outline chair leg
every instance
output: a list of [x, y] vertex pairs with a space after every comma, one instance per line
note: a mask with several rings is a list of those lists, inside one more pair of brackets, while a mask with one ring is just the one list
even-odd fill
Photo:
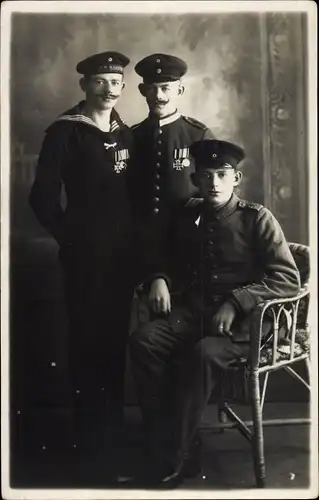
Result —
[[307, 368], [308, 381], [311, 388], [311, 371], [310, 360], [311, 359], [307, 358], [305, 360], [306, 370]]
[[265, 487], [266, 477], [265, 465], [264, 448], [263, 436], [262, 415], [260, 396], [259, 375], [257, 370], [252, 370], [250, 375], [251, 391], [252, 416], [254, 432], [252, 438], [252, 446], [254, 466], [255, 475], [257, 487], [261, 488]]
[[[227, 423], [228, 422], [228, 418], [226, 413], [223, 408], [223, 404], [221, 403], [219, 403], [217, 407], [218, 415], [218, 420], [219, 424], [223, 424]], [[219, 429], [220, 434], [225, 432], [225, 429], [221, 425]]]

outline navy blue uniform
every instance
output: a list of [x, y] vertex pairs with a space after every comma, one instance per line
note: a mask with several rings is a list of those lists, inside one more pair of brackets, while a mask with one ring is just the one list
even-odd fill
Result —
[[[73, 390], [79, 396], [96, 398], [108, 392], [110, 398], [117, 402], [124, 398], [124, 374], [125, 348], [128, 332], [130, 308], [133, 291], [129, 254], [131, 242], [131, 212], [127, 191], [127, 178], [132, 140], [130, 131], [116, 112], [112, 111], [110, 132], [102, 132], [94, 122], [82, 114], [83, 102], [62, 115], [47, 129], [40, 154], [34, 183], [30, 195], [30, 204], [39, 221], [51, 234], [60, 246], [59, 255], [64, 273], [66, 297], [70, 322], [69, 348], [70, 358], [70, 370]], [[61, 205], [61, 193], [63, 185], [66, 193], [66, 208]]]

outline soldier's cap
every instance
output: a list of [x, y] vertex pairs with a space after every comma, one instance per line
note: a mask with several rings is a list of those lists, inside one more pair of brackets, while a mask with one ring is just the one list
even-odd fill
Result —
[[195, 160], [195, 170], [197, 171], [203, 168], [216, 168], [227, 167], [236, 169], [238, 165], [245, 157], [245, 152], [241, 147], [227, 141], [215, 140], [204, 140], [195, 142], [190, 146], [189, 151]]
[[88, 75], [108, 73], [113, 73], [124, 74], [124, 69], [129, 63], [131, 60], [124, 55], [118, 52], [108, 51], [92, 55], [81, 61], [77, 64], [76, 69], [77, 72], [84, 75]]
[[135, 72], [143, 78], [143, 82], [148, 84], [153, 83], [159, 83], [169, 81], [178, 81], [187, 71], [187, 66], [186, 62], [179, 58], [174, 56], [160, 53], [156, 53], [148, 56], [138, 62], [135, 66]]

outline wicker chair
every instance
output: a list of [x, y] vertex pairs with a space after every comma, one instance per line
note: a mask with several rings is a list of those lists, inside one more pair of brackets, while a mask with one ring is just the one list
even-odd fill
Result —
[[[279, 370], [284, 370], [301, 383], [310, 391], [310, 364], [309, 331], [307, 320], [309, 297], [309, 289], [308, 285], [310, 270], [309, 248], [305, 245], [290, 243], [289, 246], [299, 270], [301, 278], [302, 289], [296, 297], [265, 301], [257, 306], [251, 316], [250, 354], [248, 359], [242, 359], [231, 368], [223, 373], [221, 386], [220, 401], [218, 407], [219, 427], [222, 431], [228, 428], [237, 428], [251, 443], [253, 456], [255, 477], [257, 487], [262, 488], [266, 485], [263, 427], [271, 425], [277, 426], [286, 425], [310, 424], [310, 418], [291, 418], [264, 420], [262, 414], [269, 376]], [[234, 402], [249, 403], [251, 407], [252, 421], [248, 422], [243, 421], [229, 405]], [[266, 313], [271, 315], [273, 324], [270, 332], [264, 340], [261, 335], [264, 317]], [[307, 369], [307, 381], [294, 370], [294, 365], [299, 362], [305, 362]], [[262, 388], [260, 382], [260, 375], [264, 376]]]

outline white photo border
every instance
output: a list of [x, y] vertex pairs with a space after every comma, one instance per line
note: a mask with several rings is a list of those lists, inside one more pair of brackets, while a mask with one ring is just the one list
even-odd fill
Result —
[[[318, 397], [317, 374], [318, 365], [317, 270], [317, 164], [317, 37], [317, 4], [312, 1], [275, 1], [270, 0], [250, 1], [155, 1], [45, 1], [5, 1], [1, 6], [1, 237], [1, 419], [2, 495], [4, 499], [47, 500], [65, 499], [80, 500], [114, 498], [128, 499], [165, 498], [210, 498], [316, 498], [318, 494]], [[312, 360], [313, 382], [311, 408], [311, 486], [307, 489], [259, 489], [222, 491], [218, 490], [197, 490], [181, 489], [165, 492], [141, 490], [59, 489], [10, 489], [9, 434], [9, 319], [9, 244], [10, 224], [9, 220], [10, 192], [10, 59], [11, 17], [13, 13], [106, 13], [141, 13], [145, 14], [164, 13], [182, 13], [277, 12], [303, 12], [307, 14], [308, 92], [308, 132], [309, 174], [309, 234], [312, 259], [311, 280], [311, 308], [310, 323], [312, 334]]]

